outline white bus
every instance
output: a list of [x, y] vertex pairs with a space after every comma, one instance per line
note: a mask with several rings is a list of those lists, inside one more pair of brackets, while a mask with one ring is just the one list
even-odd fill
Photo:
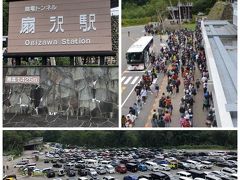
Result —
[[153, 36], [143, 36], [133, 44], [131, 45], [126, 54], [127, 64], [128, 71], [129, 70], [143, 70], [147, 67], [150, 62], [150, 56], [154, 55], [153, 54]]

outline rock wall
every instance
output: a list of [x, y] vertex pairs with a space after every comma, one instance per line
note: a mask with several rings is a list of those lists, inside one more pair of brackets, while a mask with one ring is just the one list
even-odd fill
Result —
[[40, 76], [40, 86], [27, 84], [3, 84], [3, 112], [6, 113], [45, 114], [54, 115], [60, 113], [72, 116], [80, 116], [107, 117], [109, 116], [118, 117], [118, 67], [19, 67], [17, 68], [4, 68], [3, 73], [3, 83], [6, 76], [15, 76], [20, 75], [24, 76], [31, 75], [35, 75]]

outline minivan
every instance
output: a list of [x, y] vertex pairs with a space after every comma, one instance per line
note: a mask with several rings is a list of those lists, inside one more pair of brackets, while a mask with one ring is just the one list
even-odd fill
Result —
[[179, 177], [182, 177], [180, 176], [185, 177], [192, 178], [192, 177], [191, 173], [184, 171], [180, 171], [179, 173], [178, 171], [176, 175]]
[[205, 180], [221, 180], [221, 178], [211, 175], [207, 175], [205, 178]]
[[211, 169], [213, 166], [211, 162], [207, 161], [202, 161], [201, 164], [202, 164], [204, 168], [209, 169]]
[[156, 173], [151, 173], [150, 176], [151, 176], [150, 180], [170, 180], [170, 178], [166, 175], [162, 173], [158, 172]]
[[202, 165], [198, 162], [191, 160], [190, 160], [185, 161], [189, 164], [192, 169], [202, 170], [203, 169], [203, 165]]
[[196, 170], [192, 170], [194, 169], [186, 171], [190, 173], [191, 173], [193, 179], [194, 178], [205, 178], [205, 174], [203, 172]]
[[154, 171], [156, 171], [154, 172], [159, 171], [159, 167], [158, 167], [157, 163], [152, 162], [150, 161], [146, 161], [145, 164], [147, 166], [148, 170]]
[[126, 166], [127, 170], [131, 172], [137, 172], [138, 170], [138, 165], [134, 163], [127, 163]]

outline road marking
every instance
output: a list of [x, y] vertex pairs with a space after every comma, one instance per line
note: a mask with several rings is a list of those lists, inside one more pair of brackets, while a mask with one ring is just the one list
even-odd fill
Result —
[[121, 79], [121, 83], [125, 80], [126, 76], [123, 76]]
[[137, 82], [131, 91], [122, 104], [121, 107], [122, 108], [132, 93], [135, 89], [135, 88], [140, 81], [141, 81], [141, 78], [138, 82], [138, 83]]
[[140, 76], [136, 76], [131, 83], [131, 84], [135, 84], [139, 77]]
[[132, 78], [132, 76], [128, 77], [128, 78], [124, 83], [125, 85], [129, 83], [129, 82]]

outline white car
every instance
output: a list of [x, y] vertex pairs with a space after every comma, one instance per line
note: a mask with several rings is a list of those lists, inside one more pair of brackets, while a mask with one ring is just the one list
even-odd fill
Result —
[[115, 173], [115, 168], [111, 165], [106, 165], [105, 167], [107, 172], [111, 174], [114, 173]]
[[159, 167], [160, 170], [169, 171], [172, 169], [166, 164], [160, 164]]
[[213, 166], [211, 162], [207, 161], [201, 161], [201, 163], [205, 169], [211, 169]]
[[78, 180], [88, 180], [88, 178], [86, 177], [78, 177]]

